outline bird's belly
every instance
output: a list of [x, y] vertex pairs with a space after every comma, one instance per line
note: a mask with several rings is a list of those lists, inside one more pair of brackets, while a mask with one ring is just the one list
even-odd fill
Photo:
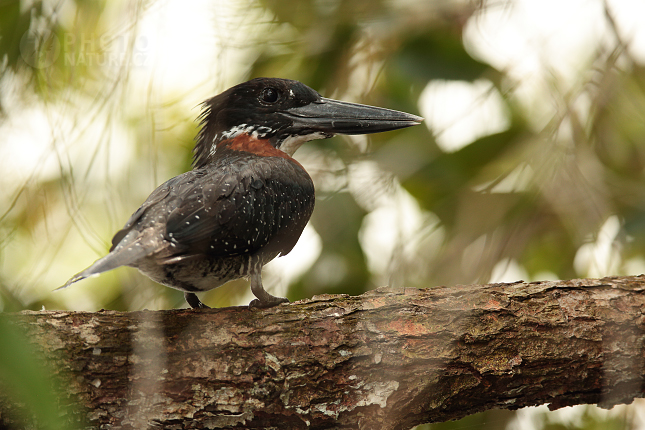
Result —
[[175, 263], [161, 264], [155, 259], [151, 257], [139, 261], [136, 267], [141, 272], [154, 281], [169, 287], [188, 292], [207, 291], [218, 287], [230, 281], [248, 276], [257, 265], [262, 265], [273, 259], [277, 255], [256, 255], [240, 255], [224, 258], [220, 257], [216, 258], [207, 256], [202, 256], [186, 259]]

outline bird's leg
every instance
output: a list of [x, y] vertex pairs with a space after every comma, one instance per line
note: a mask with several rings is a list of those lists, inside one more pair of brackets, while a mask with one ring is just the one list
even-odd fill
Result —
[[267, 308], [276, 306], [282, 303], [288, 303], [289, 301], [287, 298], [274, 296], [266, 292], [262, 286], [261, 269], [251, 274], [250, 278], [251, 282], [251, 291], [257, 298], [250, 302], [249, 307], [252, 308]]
[[186, 302], [194, 309], [210, 309], [210, 307], [206, 305], [199, 299], [195, 293], [185, 292], [184, 295]]

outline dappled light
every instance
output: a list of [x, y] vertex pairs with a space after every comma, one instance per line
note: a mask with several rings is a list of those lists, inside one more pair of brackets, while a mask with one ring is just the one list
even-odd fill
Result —
[[[190, 169], [200, 103], [232, 85], [259, 76], [297, 79], [327, 97], [415, 113], [427, 119], [421, 126], [380, 134], [307, 142], [294, 156], [310, 174], [316, 187], [316, 209], [293, 252], [268, 264], [263, 274], [268, 292], [296, 301], [320, 294], [359, 294], [381, 286], [421, 288], [470, 283], [532, 281], [645, 273], [645, 35], [643, 2], [618, 0], [532, 1], [401, 0], [299, 1], [264, 0], [85, 2], [64, 1], [11, 2], [0, 7], [0, 261], [0, 311], [31, 309], [110, 310], [169, 309], [184, 306], [182, 293], [156, 284], [130, 268], [120, 268], [57, 293], [52, 291], [108, 251], [112, 236], [160, 183]], [[568, 419], [540, 408], [496, 418], [493, 411], [460, 427], [459, 422], [419, 427], [425, 429], [558, 429], [553, 420], [576, 422], [563, 428], [592, 429], [595, 422], [625, 422], [623, 428], [645, 428], [645, 417], [635, 404], [607, 414], [585, 406]], [[246, 281], [235, 281], [201, 296], [212, 307], [246, 305], [252, 297]]]

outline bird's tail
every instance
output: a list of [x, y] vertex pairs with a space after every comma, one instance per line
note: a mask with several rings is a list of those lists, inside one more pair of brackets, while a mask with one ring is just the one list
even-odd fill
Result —
[[72, 277], [63, 285], [53, 291], [61, 290], [76, 282], [90, 277], [97, 276], [102, 273], [116, 268], [122, 266], [130, 265], [135, 262], [151, 253], [150, 247], [142, 246], [141, 241], [141, 237], [125, 246], [117, 246], [112, 252], [96, 261], [90, 266]]

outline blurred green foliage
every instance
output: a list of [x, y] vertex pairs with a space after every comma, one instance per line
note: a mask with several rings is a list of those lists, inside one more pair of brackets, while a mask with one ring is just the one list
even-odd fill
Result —
[[538, 419], [543, 430], [619, 430], [630, 429], [634, 427], [631, 423], [632, 418], [629, 413], [618, 416], [600, 416], [590, 408], [586, 408], [581, 415], [574, 420], [574, 422], [565, 423], [546, 414], [541, 415]]
[[72, 411], [74, 406], [69, 393], [65, 393], [58, 380], [53, 379], [57, 372], [54, 363], [47, 363], [40, 354], [38, 347], [29, 343], [26, 334], [18, 327], [12, 325], [0, 315], [0, 395], [4, 401], [10, 399], [14, 406], [12, 414], [0, 415], [0, 428], [4, 429], [7, 424], [2, 418], [10, 420], [13, 424], [10, 428], [29, 428], [33, 426], [43, 430], [61, 430], [74, 428], [68, 422], [68, 416]]
[[[645, 264], [645, 65], [631, 55], [609, 17], [606, 22], [616, 39], [597, 45], [584, 68], [565, 84], [555, 72], [529, 103], [518, 93], [522, 83], [506, 69], [502, 70], [473, 55], [464, 42], [464, 30], [470, 19], [490, 8], [513, 8], [513, 2], [439, 0], [402, 2], [309, 0], [297, 1], [266, 0], [244, 4], [232, 21], [240, 25], [254, 11], [267, 18], [263, 32], [248, 43], [253, 51], [235, 78], [236, 83], [257, 76], [278, 76], [300, 80], [327, 96], [418, 113], [421, 93], [432, 81], [489, 81], [502, 100], [509, 124], [504, 130], [476, 138], [458, 150], [447, 152], [436, 142], [439, 131], [424, 126], [372, 136], [367, 142], [342, 137], [309, 143], [295, 155], [312, 173], [317, 187], [317, 205], [311, 223], [322, 241], [322, 251], [310, 268], [290, 285], [288, 295], [292, 301], [321, 293], [359, 294], [383, 283], [419, 287], [489, 281], [495, 268], [514, 261], [528, 280], [548, 276], [562, 279], [607, 274], [636, 274]], [[104, 0], [47, 2], [4, 1], [0, 3], [0, 127], [7, 126], [11, 111], [37, 106], [50, 113], [77, 108], [80, 120], [51, 139], [61, 169], [56, 176], [39, 177], [40, 164], [28, 178], [4, 189], [0, 205], [0, 303], [4, 311], [66, 307], [66, 301], [49, 293], [73, 274], [55, 270], [65, 257], [75, 263], [92, 251], [97, 258], [108, 250], [110, 237], [157, 185], [189, 168], [197, 111], [183, 111], [171, 100], [148, 104], [148, 110], [130, 109], [132, 86], [128, 59], [117, 69], [78, 60], [89, 47], [98, 52], [110, 45], [96, 42], [116, 28], [136, 32], [140, 17], [156, 8], [156, 2], [130, 2], [119, 15]], [[122, 310], [181, 306], [182, 293], [157, 286], [135, 272], [121, 269], [79, 287], [90, 306]], [[403, 234], [404, 216], [380, 228], [396, 232], [399, 238], [386, 266], [373, 273], [360, 238], [368, 217], [388, 198], [396, 200], [403, 194], [412, 196], [422, 220], [411, 234]], [[92, 161], [82, 165], [70, 162], [65, 138], [96, 123], [111, 124], [118, 122], [136, 144], [115, 175], [100, 151], [112, 132], [106, 125], [95, 146], [85, 148]], [[242, 280], [205, 294], [205, 302], [218, 306], [238, 304], [247, 288]], [[619, 227], [603, 241], [609, 253], [598, 265], [580, 263], [583, 247], [600, 246], [601, 234], [614, 219]], [[374, 162], [385, 186], [366, 188], [353, 168]], [[426, 427], [436, 429], [488, 429], [482, 414], [456, 422]], [[630, 428], [585, 416], [580, 427], [561, 427], [545, 418], [538, 428]], [[0, 342], [15, 335], [10, 329], [0, 327]], [[91, 174], [105, 164], [107, 173], [96, 181]], [[216, 71], [210, 88], [220, 88]], [[1, 362], [0, 371], [9, 369], [9, 362]], [[0, 139], [0, 147], [16, 143]]]

